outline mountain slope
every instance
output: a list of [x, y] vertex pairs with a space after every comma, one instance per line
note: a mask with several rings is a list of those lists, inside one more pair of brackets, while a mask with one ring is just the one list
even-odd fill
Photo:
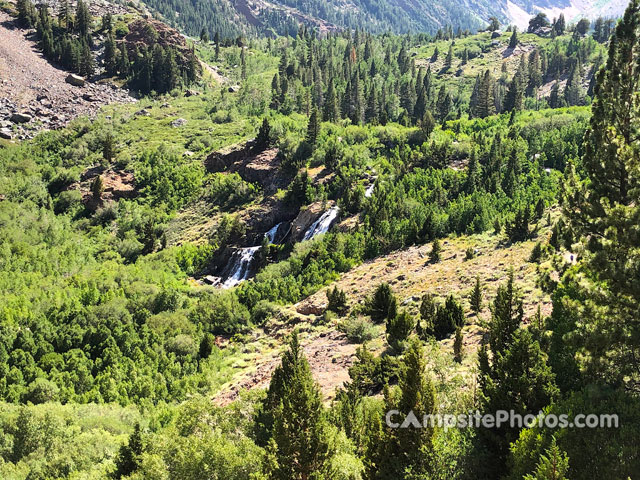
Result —
[[211, 1], [193, 0], [146, 0], [147, 4], [158, 11], [171, 23], [192, 35], [198, 35], [204, 27], [212, 37], [217, 31], [224, 38], [236, 36], [241, 33], [295, 34], [299, 24], [306, 24], [323, 32], [347, 28], [378, 32], [392, 31], [397, 33], [418, 32], [435, 33], [438, 29], [451, 25], [454, 30], [458, 28], [474, 30], [485, 25], [489, 17], [495, 16], [504, 23], [514, 23], [520, 28], [526, 28], [530, 17], [540, 12], [546, 13], [551, 19], [563, 12], [569, 21], [585, 16], [592, 19], [598, 16], [616, 17], [621, 15], [628, 2], [624, 0], [608, 0], [604, 1], [588, 0], [504, 0], [497, 2], [486, 0], [256, 0], [217, 0]]

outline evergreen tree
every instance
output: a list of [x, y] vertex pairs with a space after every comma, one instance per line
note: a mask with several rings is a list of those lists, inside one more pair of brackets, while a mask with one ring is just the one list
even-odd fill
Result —
[[18, 19], [20, 23], [24, 26], [28, 28], [35, 26], [37, 19], [37, 15], [35, 7], [30, 0], [17, 0], [16, 6], [18, 11]]
[[432, 247], [429, 255], [429, 259], [432, 263], [436, 263], [440, 262], [441, 258], [442, 249], [438, 238], [435, 238], [432, 243]]
[[75, 26], [76, 30], [83, 38], [87, 37], [90, 31], [92, 20], [87, 4], [82, 0], [78, 0], [76, 9], [75, 20]]
[[327, 299], [328, 301], [327, 310], [334, 312], [342, 316], [346, 314], [348, 310], [347, 297], [344, 291], [336, 286], [332, 289], [327, 290]]
[[127, 48], [125, 42], [121, 42], [119, 47], [120, 49], [119, 61], [118, 72], [121, 77], [125, 78], [129, 75], [130, 67], [130, 63]]
[[507, 283], [499, 286], [491, 310], [492, 316], [489, 328], [489, 342], [491, 350], [494, 354], [503, 353], [508, 349], [513, 340], [513, 335], [522, 323], [523, 317], [523, 305], [522, 300], [518, 298], [518, 294], [514, 282], [514, 273], [512, 268], [508, 275]]
[[566, 27], [566, 21], [563, 13], [561, 13], [558, 18], [555, 22], [553, 26], [553, 29], [557, 36], [558, 35], [562, 35], [565, 33]]
[[138, 470], [141, 464], [141, 456], [144, 449], [143, 445], [141, 427], [139, 423], [136, 423], [133, 432], [130, 436], [127, 444], [121, 446], [115, 461], [115, 469], [111, 476], [115, 479], [119, 479], [130, 475]]
[[477, 276], [475, 284], [470, 297], [470, 302], [472, 310], [478, 315], [481, 312], [483, 300], [482, 287], [479, 276]]
[[200, 34], [200, 41], [204, 43], [204, 44], [208, 44], [210, 40], [208, 32], [206, 28], [204, 27], [202, 27]]
[[509, 47], [511, 49], [515, 49], [517, 46], [519, 42], [518, 36], [517, 33], [517, 29], [514, 29], [512, 34], [510, 38]]
[[314, 146], [317, 141], [320, 129], [320, 121], [318, 117], [318, 113], [316, 108], [314, 108], [309, 119], [307, 129], [306, 140], [310, 145]]
[[457, 327], [456, 330], [454, 342], [453, 347], [454, 356], [454, 360], [458, 363], [462, 363], [463, 353], [463, 336], [461, 327]]
[[105, 161], [110, 162], [112, 161], [115, 155], [115, 138], [112, 132], [108, 131], [105, 135], [102, 142], [102, 147], [103, 157]]
[[584, 306], [580, 308], [579, 332], [586, 352], [583, 356], [597, 374], [636, 391], [640, 391], [640, 371], [637, 367], [636, 352], [640, 351], [640, 326], [637, 313], [640, 309], [640, 284], [638, 242], [635, 234], [640, 207], [640, 155], [637, 148], [637, 125], [640, 118], [640, 107], [636, 100], [640, 82], [640, 53], [638, 48], [640, 29], [640, 6], [638, 0], [632, 0], [611, 39], [606, 67], [599, 72], [589, 129], [586, 132], [582, 165], [587, 178], [581, 182], [569, 173], [565, 191], [565, 214], [576, 237], [584, 239], [584, 271], [594, 284], [583, 292]]
[[83, 76], [88, 78], [92, 76], [94, 72], [95, 64], [91, 49], [87, 42], [82, 42], [79, 61], [78, 72]]
[[427, 341], [429, 337], [433, 336], [438, 308], [434, 298], [432, 294], [427, 293], [423, 295], [419, 311], [420, 313], [420, 321], [417, 322], [417, 333], [422, 340]]
[[557, 445], [556, 440], [554, 435], [551, 445], [541, 457], [533, 475], [526, 475], [523, 480], [567, 480], [566, 475], [569, 469], [569, 461], [566, 453], [562, 452]]
[[274, 371], [267, 394], [258, 418], [263, 431], [267, 436], [267, 449], [270, 460], [267, 467], [269, 478], [285, 480], [305, 480], [326, 471], [331, 453], [329, 448], [327, 425], [320, 391], [312, 376], [309, 364], [304, 355], [296, 332], [293, 332], [288, 348], [281, 358], [281, 364]]
[[387, 283], [381, 283], [376, 289], [372, 297], [367, 301], [367, 309], [369, 314], [374, 321], [380, 322], [395, 315], [395, 311], [396, 299], [390, 287]]
[[451, 44], [446, 58], [445, 61], [445, 65], [444, 65], [446, 69], [450, 69], [452, 66], [454, 53], [453, 48], [453, 44]]
[[219, 61], [220, 53], [220, 37], [219, 32], [216, 32], [214, 36], [215, 50], [215, 61]]
[[263, 150], [269, 147], [272, 143], [271, 136], [271, 126], [267, 117], [264, 117], [260, 128], [256, 137], [256, 148], [259, 150]]
[[387, 341], [395, 351], [401, 351], [404, 345], [415, 326], [415, 322], [412, 316], [405, 310], [404, 310], [397, 314], [387, 318], [386, 323]]
[[118, 60], [116, 52], [117, 52], [116, 48], [115, 41], [111, 32], [107, 37], [105, 44], [104, 57], [105, 69], [108, 75], [113, 76], [117, 74], [118, 66]]
[[[404, 478], [408, 472], [416, 478], [423, 478], [429, 474], [432, 468], [433, 452], [433, 428], [428, 425], [423, 428], [410, 427], [406, 428], [387, 429], [380, 443], [379, 452], [380, 459], [376, 464], [377, 473], [375, 478]], [[400, 396], [392, 396], [388, 390], [385, 393], [386, 410], [398, 410], [401, 415], [397, 418], [404, 418], [412, 413], [420, 423], [426, 415], [432, 415], [435, 411], [435, 392], [431, 382], [426, 372], [426, 363], [424, 349], [420, 341], [414, 338], [406, 352], [400, 371], [399, 380]]]

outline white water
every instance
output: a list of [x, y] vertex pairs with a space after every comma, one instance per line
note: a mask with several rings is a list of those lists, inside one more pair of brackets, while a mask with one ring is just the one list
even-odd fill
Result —
[[253, 247], [243, 248], [235, 252], [231, 259], [232, 263], [233, 262], [230, 275], [222, 282], [221, 287], [227, 289], [235, 286], [249, 277], [251, 271], [251, 267], [255, 255], [260, 250], [261, 246], [255, 246]]
[[272, 228], [267, 232], [266, 231], [265, 236], [268, 240], [270, 244], [276, 243], [275, 242], [276, 236], [279, 229], [282, 224], [283, 223], [279, 223]]
[[327, 232], [338, 215], [340, 210], [338, 206], [335, 206], [323, 213], [323, 215], [314, 222], [305, 233], [303, 240], [308, 240], [312, 239], [316, 236]]
[[375, 187], [375, 182], [368, 186], [365, 192], [365, 198], [370, 198], [372, 195], [374, 191]]

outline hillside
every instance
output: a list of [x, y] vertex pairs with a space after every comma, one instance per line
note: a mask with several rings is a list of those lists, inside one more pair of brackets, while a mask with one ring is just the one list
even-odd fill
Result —
[[[0, 479], [233, 480], [423, 480], [632, 478], [640, 467], [637, 350], [638, 185], [637, 152], [640, 10], [637, 0], [612, 39], [611, 23], [558, 23], [527, 33], [511, 29], [474, 32], [446, 27], [455, 17], [471, 29], [490, 15], [505, 15], [503, 5], [478, 2], [216, 2], [74, 5], [67, 15], [63, 2], [49, 8], [24, 1], [2, 4], [0, 68], [9, 136], [0, 145]], [[559, 428], [536, 422], [498, 426], [394, 428], [387, 415], [491, 415], [511, 410], [521, 416], [616, 413], [620, 428]], [[49, 108], [65, 113], [64, 121], [45, 127]], [[33, 112], [28, 122], [16, 122], [15, 112]], [[543, 2], [543, 8], [571, 8], [568, 3]], [[419, 34], [377, 33], [388, 29]], [[534, 13], [536, 4], [517, 3]], [[103, 89], [118, 98], [98, 97]]]
[[624, 0], [597, 1], [593, 0], [550, 0], [539, 2], [523, 0], [493, 2], [485, 0], [447, 0], [443, 1], [427, 0], [379, 0], [373, 1], [351, 0], [347, 2], [335, 0], [325, 1], [316, 0], [301, 2], [290, 0], [216, 0], [212, 2], [185, 2], [181, 0], [147, 0], [146, 4], [157, 11], [173, 25], [179, 27], [193, 36], [198, 36], [203, 28], [208, 31], [211, 39], [216, 32], [224, 38], [234, 37], [242, 33], [249, 34], [259, 33], [295, 36], [300, 23], [324, 33], [346, 29], [358, 29], [375, 33], [390, 31], [397, 33], [424, 33], [435, 34], [438, 30], [447, 28], [475, 30], [480, 27], [485, 27], [490, 17], [495, 16], [505, 25], [514, 24], [522, 30], [527, 28], [531, 17], [543, 11], [551, 21], [563, 13], [569, 22], [577, 22], [581, 17], [594, 20], [598, 17], [617, 18], [624, 12], [628, 2]]

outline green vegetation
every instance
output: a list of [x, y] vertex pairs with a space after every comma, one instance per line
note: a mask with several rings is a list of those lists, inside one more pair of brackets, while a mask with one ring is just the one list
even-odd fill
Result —
[[[544, 17], [534, 17], [530, 30], [500, 37], [447, 28], [434, 35], [375, 35], [358, 29], [320, 36], [283, 18], [274, 30], [292, 37], [219, 39], [261, 30], [217, 18], [227, 4], [151, 3], [173, 20], [196, 29], [202, 40], [183, 65], [169, 46], [132, 53], [113, 44], [120, 18], [103, 17], [106, 72], [149, 94], [134, 105], [108, 105], [96, 116], [18, 144], [1, 144], [0, 162], [0, 477], [12, 479], [319, 479], [628, 478], [640, 469], [638, 453], [637, 286], [637, 119], [639, 5], [633, 0], [606, 53], [607, 23], [569, 25], [557, 18], [548, 38], [532, 33], [548, 24]], [[551, 429], [536, 424], [478, 429], [388, 428], [384, 415], [458, 414], [478, 410], [485, 412], [619, 413], [620, 429]], [[26, 0], [18, 4], [21, 21], [37, 27], [46, 56], [50, 40], [58, 48], [67, 40], [89, 45], [97, 31], [84, 4], [53, 22], [44, 7], [37, 13]], [[455, 263], [462, 287], [457, 292], [433, 275], [417, 293], [402, 287], [410, 271], [398, 271], [392, 255], [414, 255], [412, 268], [441, 272]], [[378, 31], [406, 20], [380, 3], [363, 22], [349, 9], [325, 16], [331, 22]], [[524, 268], [538, 271], [539, 285], [552, 299], [532, 316], [525, 301], [533, 288], [517, 281]], [[472, 270], [487, 252], [473, 241], [490, 238], [500, 258], [490, 279]], [[241, 265], [242, 283], [228, 290], [212, 285], [248, 250], [256, 259]], [[339, 213], [330, 232], [299, 242], [310, 224], [330, 209]], [[324, 378], [348, 371], [350, 378], [327, 404], [318, 362], [327, 362]], [[361, 268], [384, 264], [385, 274], [368, 285], [344, 274], [361, 264]], [[508, 265], [513, 244], [523, 249], [522, 265]], [[309, 1], [299, 8], [320, 16], [320, 3]], [[333, 352], [343, 350], [355, 360], [340, 364]], [[196, 58], [210, 65], [196, 79]], [[267, 391], [242, 392], [253, 385], [268, 385]], [[264, 235], [278, 224], [276, 239]]]

